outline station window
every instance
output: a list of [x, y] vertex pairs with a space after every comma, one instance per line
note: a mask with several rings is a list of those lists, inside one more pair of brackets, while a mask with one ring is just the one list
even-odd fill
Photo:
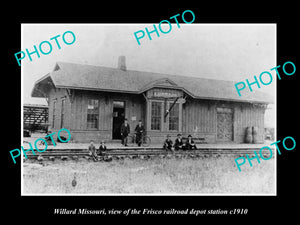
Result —
[[61, 101], [61, 124], [60, 128], [64, 128], [65, 116], [65, 100], [64, 97]]
[[87, 128], [90, 129], [98, 129], [99, 110], [99, 101], [96, 99], [90, 99], [88, 100], [87, 111]]
[[161, 130], [161, 114], [162, 106], [161, 102], [152, 102], [151, 105], [151, 130]]
[[55, 124], [56, 109], [56, 100], [53, 100], [53, 107], [52, 122], [52, 128], [54, 128]]
[[171, 110], [170, 109], [169, 116], [169, 130], [172, 131], [178, 131], [179, 129], [179, 105], [180, 104], [176, 103], [175, 104]]

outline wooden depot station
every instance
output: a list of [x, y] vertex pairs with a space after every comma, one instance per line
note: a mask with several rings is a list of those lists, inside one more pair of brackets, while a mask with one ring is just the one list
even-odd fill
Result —
[[143, 121], [147, 134], [151, 139], [153, 143], [162, 143], [168, 133], [174, 139], [179, 132], [185, 136], [190, 134], [194, 137], [205, 138], [207, 143], [244, 143], [246, 128], [256, 126], [258, 143], [262, 143], [264, 139], [264, 113], [268, 104], [274, 101], [269, 95], [257, 91], [248, 93], [244, 92], [242, 97], [238, 97], [233, 81], [216, 80], [203, 78], [182, 76], [139, 71], [127, 70], [124, 56], [120, 56], [117, 69], [100, 66], [84, 65], [72, 63], [57, 62], [53, 71], [44, 76], [35, 82], [32, 92], [32, 97], [46, 98], [49, 104], [49, 131], [56, 132], [62, 128], [67, 128], [72, 134], [71, 142], [76, 143], [88, 142], [93, 139], [97, 144], [102, 140], [108, 142], [120, 139], [120, 126], [127, 117], [132, 133], [139, 120]]

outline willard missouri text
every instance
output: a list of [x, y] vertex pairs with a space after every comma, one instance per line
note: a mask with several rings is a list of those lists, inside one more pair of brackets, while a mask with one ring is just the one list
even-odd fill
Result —
[[81, 208], [77, 209], [78, 208], [72, 209], [61, 208], [59, 209], [54, 209], [54, 214], [67, 214], [65, 215], [72, 214], [93, 214], [106, 215], [106, 213], [105, 209], [94, 210], [94, 209], [92, 210], [84, 208], [82, 210]]

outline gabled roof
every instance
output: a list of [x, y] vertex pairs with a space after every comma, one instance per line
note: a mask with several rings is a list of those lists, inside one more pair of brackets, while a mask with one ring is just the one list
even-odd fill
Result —
[[234, 85], [237, 82], [193, 77], [180, 76], [140, 71], [128, 70], [124, 71], [119, 69], [100, 66], [84, 65], [72, 63], [57, 62], [54, 71], [39, 79], [35, 84], [32, 93], [32, 97], [44, 97], [41, 92], [43, 83], [51, 81], [56, 88], [64, 88], [101, 91], [119, 92], [139, 94], [154, 87], [163, 87], [183, 90], [193, 98], [223, 100], [247, 102], [253, 102], [270, 103], [275, 102], [273, 98], [267, 94], [257, 91], [250, 92], [248, 88], [241, 91], [242, 96], [239, 97]]

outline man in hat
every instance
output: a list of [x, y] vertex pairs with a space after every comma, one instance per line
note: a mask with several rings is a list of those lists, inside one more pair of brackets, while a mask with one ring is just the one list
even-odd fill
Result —
[[197, 148], [193, 140], [191, 135], [188, 135], [188, 138], [185, 145], [186, 150], [196, 150]]
[[178, 134], [176, 139], [174, 145], [175, 150], [183, 150], [184, 149], [184, 145], [182, 139], [182, 135], [180, 134]]
[[98, 151], [98, 155], [102, 156], [106, 155], [104, 154], [107, 149], [107, 148], [104, 141], [102, 140], [100, 143], [100, 145]]
[[136, 144], [137, 142], [138, 146], [141, 146], [142, 141], [142, 137], [143, 133], [145, 130], [143, 124], [142, 126], [142, 122], [143, 121], [139, 120], [138, 124], [135, 129], [136, 135]]
[[128, 146], [127, 143], [127, 137], [130, 132], [130, 127], [126, 118], [125, 118], [124, 122], [121, 126], [121, 133], [122, 139], [122, 143], [124, 146]]

